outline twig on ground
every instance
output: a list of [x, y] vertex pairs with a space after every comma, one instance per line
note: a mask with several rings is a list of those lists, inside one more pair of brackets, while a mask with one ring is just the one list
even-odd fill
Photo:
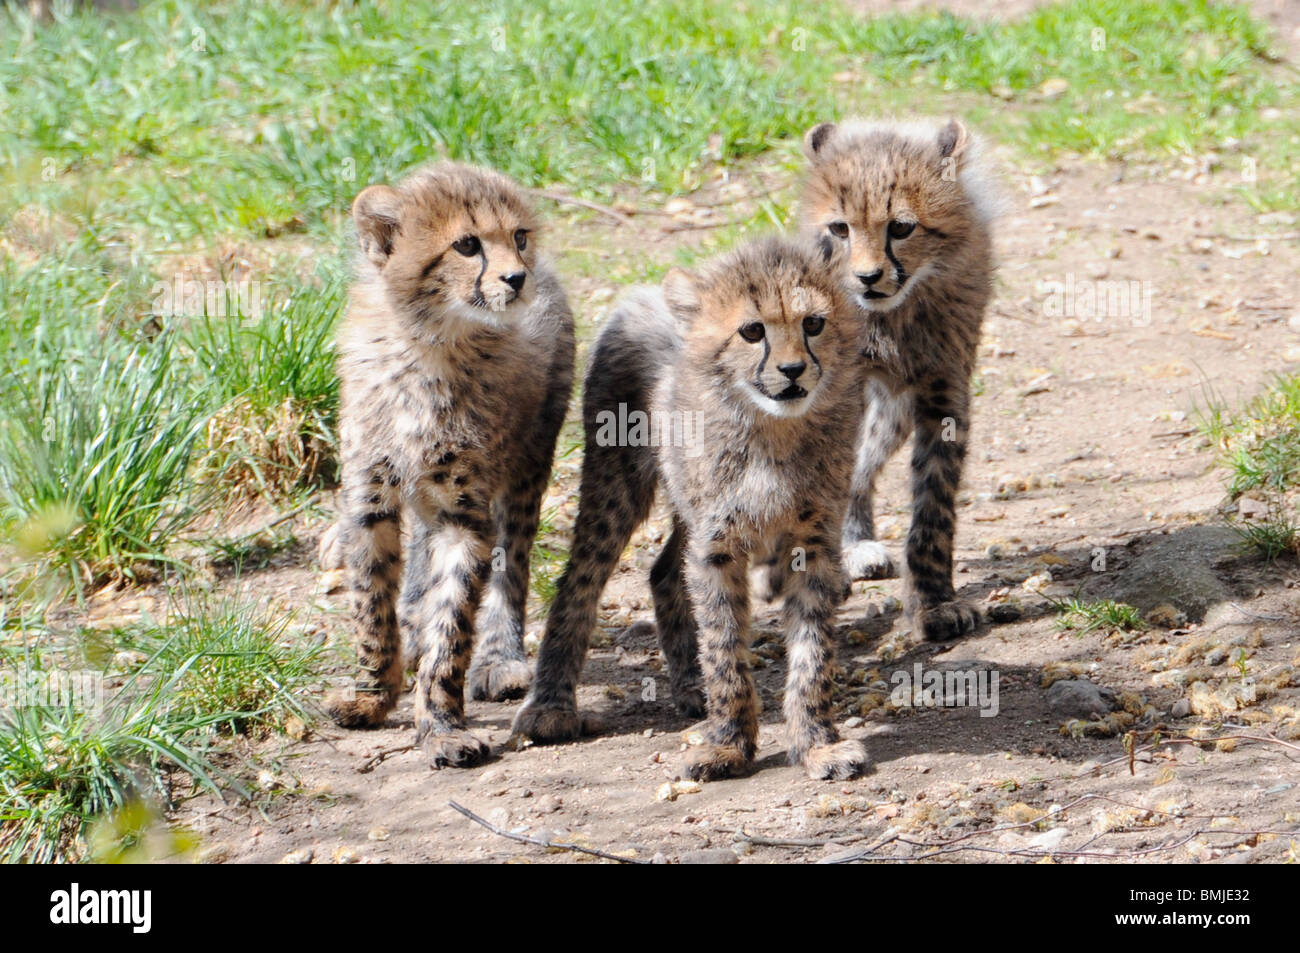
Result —
[[414, 750], [415, 744], [407, 744], [407, 745], [381, 750], [357, 768], [358, 773], [369, 773], [390, 756], [396, 754]]
[[811, 838], [770, 838], [760, 835], [749, 833], [742, 828], [733, 833], [733, 840], [750, 842], [756, 846], [789, 847], [812, 847], [823, 848], [830, 845], [840, 844], [845, 845], [868, 838], [872, 834], [865, 832], [843, 836], [833, 836], [825, 839]]
[[314, 493], [311, 497], [296, 507], [280, 515], [256, 529], [232, 538], [228, 543], [237, 543], [247, 539], [254, 538], [290, 520], [310, 508], [318, 502], [320, 497]]
[[1300, 232], [1285, 232], [1269, 234], [1264, 233], [1249, 235], [1231, 235], [1219, 233], [1206, 233], [1198, 234], [1194, 237], [1201, 239], [1217, 239], [1229, 241], [1248, 242], [1254, 242], [1262, 240], [1269, 240], [1288, 241], [1300, 239]]
[[1300, 746], [1269, 735], [1255, 735], [1232, 734], [1202, 739], [1186, 737], [1163, 737], [1158, 741], [1146, 745], [1136, 746], [1132, 750], [1119, 757], [1099, 764], [1073, 777], [1078, 778], [1085, 777], [1107, 767], [1122, 763], [1127, 763], [1138, 753], [1145, 751], [1153, 751], [1166, 744], [1180, 744], [1203, 745], [1213, 744], [1222, 740], [1233, 740], [1258, 743], [1271, 743], [1300, 752]]
[[532, 190], [532, 194], [560, 204], [568, 204], [584, 208], [601, 214], [623, 225], [631, 226], [633, 222], [630, 217], [610, 207], [566, 194], [544, 190]]
[[550, 841], [521, 834], [500, 828], [454, 801], [449, 801], [449, 806], [467, 818], [499, 836], [518, 842], [555, 850], [572, 851], [627, 864], [649, 864], [650, 860], [626, 857], [576, 844]]

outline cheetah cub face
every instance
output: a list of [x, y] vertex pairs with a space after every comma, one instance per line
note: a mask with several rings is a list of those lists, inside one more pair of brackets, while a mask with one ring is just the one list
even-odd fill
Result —
[[947, 246], [959, 244], [988, 214], [964, 179], [973, 142], [964, 126], [954, 120], [939, 128], [924, 125], [861, 122], [823, 123], [810, 129], [803, 140], [810, 167], [802, 220], [824, 245], [843, 248], [850, 256], [845, 288], [864, 310], [887, 313], [902, 305], [916, 288], [942, 271]]
[[533, 299], [536, 224], [512, 183], [496, 173], [445, 162], [416, 174], [397, 188], [379, 185], [366, 188], [357, 198], [352, 210], [364, 256], [377, 268], [392, 306], [415, 320], [450, 317], [501, 328], [519, 317]]
[[844, 298], [836, 292], [833, 275], [837, 274], [833, 253], [825, 255], [826, 268], [813, 268], [791, 256], [769, 255], [732, 256], [696, 274], [678, 268], [669, 272], [662, 285], [669, 309], [689, 323], [685, 345], [690, 365], [707, 369], [712, 384], [773, 417], [793, 418], [805, 414], [827, 390], [833, 364], [852, 349], [851, 324], [842, 313]]

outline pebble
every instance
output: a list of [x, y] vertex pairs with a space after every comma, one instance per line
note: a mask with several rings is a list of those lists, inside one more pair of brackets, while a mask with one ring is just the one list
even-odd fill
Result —
[[711, 848], [706, 849], [687, 851], [680, 854], [678, 859], [680, 864], [736, 864], [739, 860], [735, 851], [730, 848]]
[[1177, 719], [1185, 718], [1189, 716], [1191, 712], [1190, 700], [1183, 698], [1176, 701], [1171, 708], [1170, 713], [1171, 717]]
[[534, 813], [544, 814], [557, 812], [562, 808], [563, 804], [562, 800], [554, 795], [550, 794], [545, 794], [538, 798], [533, 808]]

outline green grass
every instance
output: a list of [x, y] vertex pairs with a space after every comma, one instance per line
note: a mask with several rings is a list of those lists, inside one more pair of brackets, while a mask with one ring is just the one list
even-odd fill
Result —
[[[207, 4], [152, 2], [133, 15], [108, 20], [86, 11], [32, 32], [11, 21], [0, 32], [0, 114], [9, 117], [0, 147], [11, 168], [10, 208], [35, 201], [78, 219], [91, 212], [125, 222], [163, 244], [228, 232], [262, 237], [305, 229], [329, 235], [362, 184], [391, 178], [440, 154], [493, 165], [527, 183], [602, 195], [621, 184], [672, 192], [693, 187], [707, 172], [712, 144], [727, 165], [799, 136], [812, 122], [838, 113], [960, 108], [979, 125], [1030, 154], [1078, 153], [1125, 158], [1195, 152], [1234, 138], [1252, 144], [1260, 109], [1293, 103], [1294, 89], [1281, 89], [1259, 56], [1268, 44], [1262, 27], [1241, 7], [1195, 0], [1077, 0], [1040, 9], [1011, 24], [986, 24], [933, 13], [863, 18], [829, 3], [815, 10], [786, 0], [737, 6], [717, 0], [649, 0], [629, 8], [585, 0], [499, 0], [478, 5], [408, 0], [378, 6], [274, 8], [242, 0]], [[1039, 94], [1045, 80], [1070, 84], [1053, 99]], [[1280, 125], [1295, 134], [1293, 114]]]
[[1198, 409], [1196, 417], [1199, 428], [1215, 452], [1217, 465], [1226, 473], [1228, 501], [1235, 502], [1245, 495], [1263, 505], [1248, 517], [1230, 514], [1227, 521], [1249, 547], [1271, 560], [1285, 553], [1300, 553], [1300, 511], [1297, 507], [1297, 493], [1300, 489], [1300, 375], [1280, 375], [1264, 391], [1233, 413], [1224, 400], [1207, 388], [1204, 407]]
[[1135, 631], [1147, 628], [1138, 610], [1133, 606], [1111, 600], [1102, 600], [1086, 602], [1076, 597], [1052, 602], [1058, 613], [1057, 625], [1059, 629], [1072, 631], [1081, 636], [1096, 631]]
[[[142, 819], [173, 803], [176, 786], [244, 792], [229, 770], [232, 761], [219, 739], [231, 733], [260, 734], [283, 730], [291, 718], [310, 725], [313, 716], [301, 702], [320, 681], [326, 667], [325, 649], [294, 631], [292, 615], [263, 602], [195, 595], [181, 599], [166, 622], [148, 621], [106, 633], [85, 631], [56, 649], [49, 632], [29, 641], [30, 649], [0, 651], [0, 676], [13, 694], [0, 707], [0, 859], [41, 862], [85, 857], [90, 826], [96, 825], [91, 845], [98, 859], [111, 859], [142, 835]], [[62, 693], [49, 688], [49, 678], [66, 678], [76, 677]]]
[[235, 598], [188, 596], [165, 623], [149, 620], [130, 630], [118, 633], [118, 638], [150, 656], [144, 668], [173, 680], [167, 704], [173, 714], [188, 719], [215, 719], [215, 728], [230, 734], [261, 734], [282, 730], [290, 717], [307, 724], [314, 718], [302, 701], [317, 686], [327, 657], [324, 645], [305, 637], [296, 627], [294, 615], [282, 607]]
[[[180, 678], [158, 678], [148, 687], [135, 677], [98, 710], [69, 698], [63, 703], [0, 707], [0, 859], [36, 862], [80, 858], [84, 848], [80, 842], [87, 824], [96, 818], [141, 798], [171, 802], [171, 773], [179, 768], [198, 784], [215, 792], [221, 789], [203, 732], [219, 717], [189, 718], [176, 715], [168, 709], [168, 693]], [[7, 671], [22, 677], [51, 670], [39, 665]]]
[[28, 347], [16, 348], [0, 359], [6, 381], [0, 388], [0, 523], [17, 542], [19, 553], [42, 567], [68, 574], [75, 586], [91, 585], [113, 577], [135, 578], [141, 571], [176, 562], [170, 550], [196, 515], [203, 493], [187, 479], [192, 452], [208, 421], [210, 408], [187, 392], [170, 335], [131, 344], [68, 332], [37, 336]]
[[338, 383], [335, 367], [334, 329], [342, 310], [346, 289], [343, 275], [335, 268], [321, 277], [321, 286], [296, 289], [286, 299], [264, 302], [261, 314], [248, 314], [231, 292], [229, 306], [214, 314], [206, 311], [189, 326], [186, 341], [202, 371], [196, 381], [202, 401], [213, 398], [220, 404], [208, 432], [200, 468], [204, 476], [218, 481], [232, 493], [283, 501], [297, 490], [333, 481], [336, 475]]

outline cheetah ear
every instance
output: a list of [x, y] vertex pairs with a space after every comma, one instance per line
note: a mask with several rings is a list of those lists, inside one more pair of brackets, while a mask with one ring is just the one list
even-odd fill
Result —
[[665, 276], [662, 283], [662, 289], [666, 305], [676, 318], [690, 322], [700, 313], [701, 306], [699, 280], [693, 273], [681, 268], [673, 268]]
[[942, 159], [951, 158], [960, 163], [969, 144], [970, 138], [965, 126], [956, 119], [951, 119], [940, 131], [938, 137], [939, 152]]
[[803, 147], [806, 157], [815, 162], [820, 158], [820, 154], [837, 128], [833, 122], [825, 122], [817, 125], [808, 130], [803, 139]]
[[381, 269], [392, 252], [392, 243], [399, 226], [401, 198], [397, 191], [387, 186], [377, 185], [364, 189], [355, 199], [352, 210], [360, 247], [369, 260]]

